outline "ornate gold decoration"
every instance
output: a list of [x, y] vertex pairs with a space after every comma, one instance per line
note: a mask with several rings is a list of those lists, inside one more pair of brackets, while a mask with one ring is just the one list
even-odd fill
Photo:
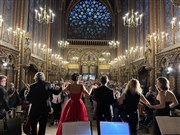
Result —
[[176, 6], [180, 6], [180, 0], [171, 0], [172, 4]]

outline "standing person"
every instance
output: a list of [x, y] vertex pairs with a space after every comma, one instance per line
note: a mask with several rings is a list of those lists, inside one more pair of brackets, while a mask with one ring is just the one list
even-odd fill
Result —
[[149, 105], [149, 102], [147, 101], [142, 93], [142, 89], [141, 89], [139, 81], [136, 79], [131, 79], [128, 83], [125, 90], [121, 95], [122, 96], [118, 96], [117, 99], [124, 102], [125, 104], [125, 110], [123, 112], [123, 120], [126, 122], [128, 122], [130, 129], [131, 135], [137, 135], [138, 118], [138, 114], [137, 109], [138, 109], [138, 105], [140, 101], [147, 105]]
[[[47, 122], [49, 109], [48, 102], [48, 101], [50, 97], [50, 91], [49, 93], [50, 85], [46, 82], [45, 81], [45, 76], [43, 72], [37, 72], [34, 77], [34, 78], [36, 82], [30, 85], [30, 89], [28, 95], [27, 94], [27, 99], [30, 103], [30, 111], [29, 115], [31, 128], [32, 129], [31, 134], [34, 135], [45, 135], [46, 126]], [[37, 134], [37, 132], [37, 123], [39, 123], [39, 129]]]
[[93, 86], [89, 92], [86, 88], [85, 88], [83, 84], [79, 84], [79, 82], [80, 78], [78, 73], [73, 73], [75, 74], [72, 74], [71, 78], [73, 82], [72, 84], [68, 84], [64, 89], [64, 86], [62, 92], [68, 92], [69, 90], [70, 96], [70, 97], [66, 103], [62, 112], [62, 114], [59, 123], [58, 128], [56, 134], [57, 135], [62, 135], [62, 124], [63, 122], [82, 121], [86, 121], [88, 120], [87, 111], [85, 106], [82, 100], [82, 95], [83, 93], [89, 96], [90, 96], [91, 92], [93, 88]]
[[173, 92], [168, 89], [170, 88], [168, 79], [164, 77], [160, 77], [157, 79], [156, 88], [157, 86], [158, 93], [156, 98], [159, 102], [159, 104], [155, 105], [148, 106], [151, 108], [156, 109], [153, 124], [153, 135], [159, 135], [161, 134], [157, 124], [157, 122], [155, 118], [155, 116], [170, 116], [170, 109], [173, 108], [179, 104]]
[[59, 118], [60, 120], [61, 110], [62, 95], [62, 87], [58, 86], [58, 81], [57, 83], [56, 81], [55, 86], [51, 91], [51, 101], [53, 110], [53, 114], [52, 118], [53, 116], [52, 120], [51, 125], [58, 124]]
[[18, 106], [20, 102], [19, 93], [18, 94], [16, 87], [15, 89], [14, 83], [10, 83], [10, 87], [7, 92], [8, 96], [8, 103], [10, 108], [16, 108], [17, 106], [17, 104]]
[[95, 89], [94, 89], [93, 93], [94, 91], [94, 100], [95, 100], [97, 104], [96, 111], [96, 118], [98, 131], [98, 135], [100, 135], [100, 121], [112, 121], [113, 115], [112, 105], [115, 101], [114, 94], [113, 95], [113, 90], [107, 87], [107, 85], [108, 81], [109, 81], [107, 76], [102, 76], [101, 79], [101, 86]]
[[4, 87], [6, 86], [7, 77], [4, 75], [0, 75], [0, 119], [6, 118], [6, 112], [9, 111], [9, 107], [7, 102], [7, 98], [6, 95], [7, 97], [7, 92]]

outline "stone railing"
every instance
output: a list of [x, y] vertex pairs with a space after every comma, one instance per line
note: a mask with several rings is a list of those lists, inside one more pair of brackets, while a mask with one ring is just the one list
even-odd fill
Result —
[[111, 40], [88, 40], [74, 39], [67, 39], [67, 40], [70, 44], [71, 45], [89, 45], [94, 46], [92, 45], [97, 46], [108, 46], [109, 44], [107, 43]]

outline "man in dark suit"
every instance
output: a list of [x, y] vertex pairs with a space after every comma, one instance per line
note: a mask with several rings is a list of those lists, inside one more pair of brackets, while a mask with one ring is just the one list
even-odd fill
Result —
[[100, 121], [112, 121], [113, 116], [113, 112], [112, 105], [115, 101], [113, 90], [107, 87], [108, 79], [108, 77], [106, 76], [102, 76], [101, 79], [101, 84], [103, 84], [99, 87], [95, 89], [94, 90], [94, 95], [93, 95], [96, 102], [97, 102], [96, 115], [97, 124], [98, 130], [98, 135], [100, 135]]
[[[43, 72], [37, 72], [34, 77], [35, 81], [36, 81], [34, 84], [30, 85], [30, 89], [28, 95], [27, 94], [27, 99], [30, 103], [30, 111], [29, 115], [31, 128], [32, 129], [31, 134], [34, 135], [45, 135], [45, 133], [47, 121], [49, 110], [49, 104], [48, 104], [50, 97], [50, 83], [49, 85], [46, 81], [45, 83], [45, 76]], [[37, 124], [39, 121], [39, 130], [37, 134]]]
[[4, 75], [0, 75], [0, 119], [6, 118], [6, 112], [9, 111], [9, 107], [7, 101], [7, 92], [4, 87], [6, 86], [7, 77]]

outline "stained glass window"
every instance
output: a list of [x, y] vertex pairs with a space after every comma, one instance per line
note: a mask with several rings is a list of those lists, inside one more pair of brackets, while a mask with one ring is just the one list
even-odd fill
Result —
[[[3, 9], [4, 13], [3, 14], [4, 22], [6, 22], [2, 24], [4, 24], [4, 30], [6, 30], [10, 27], [12, 27], [13, 17], [13, 10], [14, 8], [13, 7], [14, 1], [10, 0], [6, 0], [5, 2], [4, 0]], [[10, 37], [9, 39], [8, 35], [6, 31], [3, 37], [3, 40], [7, 42], [11, 41], [10, 40]]]
[[112, 18], [109, 9], [102, 3], [98, 0], [83, 0], [73, 7], [69, 15], [68, 22], [68, 38], [71, 39], [90, 39], [95, 40], [93, 39], [100, 40], [108, 40], [112, 39]]
[[[172, 17], [172, 12], [170, 11], [172, 11], [171, 7], [172, 9], [172, 4], [170, 0], [165, 0], [165, 10], [164, 14], [165, 18], [165, 32], [169, 34], [169, 35], [172, 35], [172, 31], [170, 25], [170, 24]], [[168, 42], [165, 44], [168, 45], [172, 44], [172, 37], [170, 36], [168, 38]]]
[[[180, 7], [178, 6], [174, 6], [174, 15], [177, 19], [177, 23], [178, 22], [180, 21]], [[180, 42], [180, 31], [176, 31], [175, 34], [175, 43], [176, 43]]]
[[[127, 27], [122, 27], [122, 33], [123, 31], [122, 36], [123, 34], [122, 43], [123, 41], [122, 45], [123, 43], [122, 50], [127, 50], [128, 48], [128, 31]], [[128, 12], [128, 1], [126, 0], [124, 1], [122, 1], [122, 6], [123, 4], [122, 9], [123, 12], [122, 13], [122, 16]]]
[[33, 22], [34, 8], [34, 0], [30, 0], [32, 1], [29, 3], [29, 14], [28, 27], [28, 31], [32, 37], [33, 33]]
[[149, 35], [149, 3], [148, 2], [150, 1], [146, 0], [145, 1], [145, 13], [144, 17], [145, 23], [144, 21], [145, 25], [145, 38], [148, 33]]
[[[140, 28], [139, 25], [136, 29], [136, 45], [139, 46], [141, 45], [140, 40]], [[136, 1], [136, 11], [138, 11], [139, 13], [140, 7], [139, 1]]]
[[[144, 34], [143, 25], [142, 23], [139, 27], [139, 30], [140, 34], [139, 32], [140, 36], [139, 34], [140, 38], [140, 45], [143, 45], [144, 38]], [[139, 0], [139, 12], [141, 13], [145, 12], [143, 10], [143, 0]], [[145, 16], [145, 15], [144, 14], [144, 16]]]

